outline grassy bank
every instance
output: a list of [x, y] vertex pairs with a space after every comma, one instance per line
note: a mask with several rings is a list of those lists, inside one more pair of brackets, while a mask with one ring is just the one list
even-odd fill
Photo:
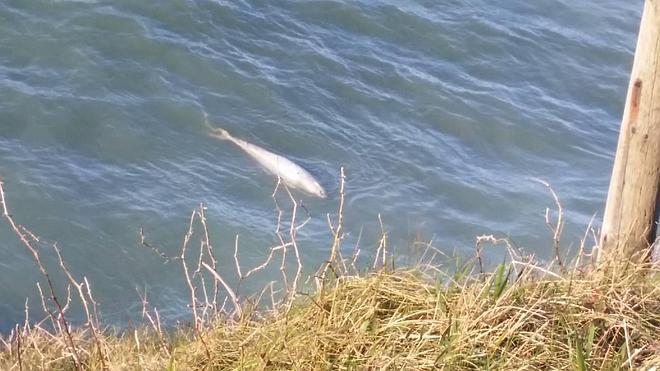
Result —
[[[89, 282], [70, 273], [58, 248], [51, 245], [60, 261], [56, 268], [42, 262], [41, 252], [45, 247], [33, 232], [15, 222], [7, 206], [1, 181], [0, 196], [5, 219], [34, 260], [42, 275], [40, 290], [45, 317], [40, 321], [28, 319], [0, 339], [0, 370], [65, 369], [158, 370], [219, 369], [448, 369], [485, 369], [504, 370], [527, 369], [614, 370], [660, 368], [660, 271], [656, 265], [631, 265], [607, 256], [597, 262], [584, 252], [584, 243], [575, 262], [569, 266], [560, 258], [561, 207], [555, 224], [550, 222], [557, 256], [549, 265], [542, 266], [509, 248], [509, 260], [489, 273], [482, 270], [481, 241], [502, 242], [491, 237], [479, 238], [474, 259], [450, 270], [427, 262], [410, 269], [393, 269], [388, 260], [386, 234], [378, 244], [372, 269], [366, 273], [356, 267], [357, 247], [350, 258], [342, 257], [343, 176], [342, 172], [341, 201], [334, 224], [329, 220], [334, 238], [329, 257], [308, 282], [304, 280], [295, 236], [309, 219], [297, 220], [299, 206], [287, 190], [293, 208], [287, 216], [274, 196], [279, 221], [289, 220], [288, 224], [279, 224], [276, 233], [281, 244], [271, 249], [263, 264], [251, 269], [241, 268], [238, 242], [234, 252], [236, 275], [241, 282], [270, 264], [281, 265], [282, 279], [279, 292], [265, 289], [259, 296], [246, 297], [230, 288], [218, 271], [203, 206], [192, 212], [179, 257], [167, 257], [141, 233], [141, 244], [174, 264], [179, 264], [190, 291], [190, 323], [165, 331], [157, 313], [143, 297], [143, 323], [137, 327], [116, 331], [103, 327]], [[67, 277], [70, 290], [66, 293], [56, 292], [48, 269], [59, 269]], [[72, 306], [83, 308], [87, 322], [74, 326], [68, 318]]]
[[495, 273], [487, 276], [466, 278], [446, 284], [432, 271], [375, 272], [364, 276], [341, 279], [328, 294], [310, 297], [286, 315], [277, 315], [265, 321], [242, 321], [236, 328], [215, 330], [208, 338], [209, 357], [200, 343], [192, 343], [181, 348], [181, 355], [189, 358], [181, 363], [214, 368], [276, 368], [285, 369], [328, 368], [348, 369], [368, 367], [394, 369], [514, 369], [527, 368], [550, 369], [620, 369], [628, 366], [639, 367], [660, 362], [660, 286], [657, 281], [639, 280], [640, 270], [634, 270], [623, 276], [571, 274], [556, 277], [534, 271], [530, 266], [517, 273], [503, 266]]
[[[322, 293], [299, 297], [288, 310], [261, 312], [245, 309], [240, 318], [218, 320], [199, 332], [189, 328], [162, 335], [148, 328], [117, 334], [103, 332], [101, 341], [95, 341], [88, 331], [74, 331], [83, 367], [93, 369], [224, 369], [431, 369], [566, 369], [589, 370], [645, 369], [660, 365], [660, 282], [657, 269], [649, 267], [621, 267], [601, 265], [588, 274], [576, 269], [563, 274], [554, 274], [529, 263], [499, 267], [494, 273], [448, 277], [435, 269], [390, 271], [384, 269], [359, 276], [341, 277]], [[14, 339], [5, 339], [5, 349], [0, 355], [0, 369], [30, 369], [74, 368], [69, 348], [57, 335], [33, 327]]]

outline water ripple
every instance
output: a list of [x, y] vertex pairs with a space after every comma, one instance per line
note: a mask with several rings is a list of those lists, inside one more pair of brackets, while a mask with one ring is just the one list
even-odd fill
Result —
[[[541, 177], [549, 181], [565, 202], [567, 240], [579, 238], [593, 213], [602, 210], [628, 80], [642, 1], [531, 2], [522, 0], [399, 0], [169, 1], [154, 3], [123, 0], [110, 3], [101, 1], [1, 2], [0, 12], [0, 169], [18, 218], [64, 248], [72, 267], [100, 283], [98, 296], [116, 317], [136, 303], [125, 295], [139, 281], [154, 287], [154, 302], [175, 316], [183, 304], [162, 299], [182, 291], [175, 271], [163, 270], [157, 259], [135, 246], [139, 225], [167, 252], [175, 255], [192, 208], [204, 201], [218, 246], [232, 246], [236, 232], [242, 237], [246, 259], [256, 263], [273, 240], [275, 213], [271, 196], [275, 181], [235, 145], [208, 137], [202, 120], [206, 111], [213, 125], [223, 127], [239, 137], [291, 158], [312, 172], [329, 191], [329, 200], [302, 199], [315, 218], [300, 236], [306, 261], [316, 263], [326, 256], [329, 238], [324, 215], [336, 210], [339, 165], [348, 174], [347, 231], [354, 239], [363, 226], [365, 252], [378, 241], [380, 214], [396, 250], [405, 255], [412, 239], [435, 236], [445, 250], [470, 251], [476, 233], [510, 235], [518, 244], [542, 257], [549, 255], [543, 212], [553, 203], [546, 189], [531, 179]], [[22, 291], [31, 291], [30, 280], [4, 295], [11, 304], [0, 307], [0, 318], [22, 315]], [[0, 261], [12, 260], [25, 272], [34, 267], [9, 240]], [[2, 266], [0, 282], [12, 279]]]

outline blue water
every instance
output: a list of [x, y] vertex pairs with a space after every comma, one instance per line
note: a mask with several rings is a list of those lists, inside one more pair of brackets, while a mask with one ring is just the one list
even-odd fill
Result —
[[[445, 254], [471, 255], [476, 235], [509, 236], [519, 247], [544, 259], [552, 258], [551, 235], [544, 222], [545, 208], [555, 206], [549, 191], [534, 178], [548, 180], [561, 199], [565, 213], [564, 250], [574, 249], [593, 215], [602, 215], [643, 1], [586, 0], [524, 1], [513, 0], [387, 1], [65, 1], [0, 1], [0, 171], [13, 217], [43, 238], [43, 262], [56, 273], [56, 259], [48, 244], [57, 242], [72, 272], [90, 280], [105, 319], [119, 324], [136, 315], [140, 304], [135, 288], [148, 289], [151, 304], [159, 307], [167, 319], [188, 318], [186, 289], [179, 264], [164, 264], [154, 252], [139, 246], [139, 228], [167, 255], [177, 256], [192, 208], [204, 202], [221, 272], [232, 277], [234, 237], [240, 235], [242, 261], [247, 267], [260, 262], [273, 242], [277, 214], [271, 196], [276, 181], [236, 147], [209, 137], [202, 121], [206, 111], [212, 123], [242, 138], [288, 157], [310, 170], [330, 192], [326, 201], [299, 195], [313, 219], [299, 234], [303, 262], [311, 271], [327, 258], [331, 239], [325, 216], [337, 212], [339, 167], [347, 170], [345, 245], [360, 243], [365, 260], [374, 254], [381, 231], [379, 213], [388, 236], [388, 248], [404, 265], [419, 256], [414, 241], [428, 241]], [[40, 274], [31, 256], [3, 222], [0, 231], [0, 329], [22, 320], [26, 296], [34, 319], [43, 316], [35, 294]], [[250, 283], [255, 289], [278, 277], [276, 268]], [[505, 256], [504, 248], [491, 247], [485, 253], [495, 263]]]

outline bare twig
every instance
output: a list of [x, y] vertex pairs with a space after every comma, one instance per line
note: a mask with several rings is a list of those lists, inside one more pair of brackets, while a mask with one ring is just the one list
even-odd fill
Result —
[[235, 265], [239, 279], [240, 280], [244, 279], [243, 278], [239, 261], [238, 255], [239, 237], [238, 233], [235, 237], [234, 250], [234, 254], [233, 254]]
[[34, 245], [32, 241], [39, 241], [35, 234], [24, 232], [27, 229], [16, 224], [10, 213], [5, 199], [4, 184], [0, 179], [0, 200], [3, 210], [3, 216], [8, 222], [11, 228], [32, 255], [40, 271], [46, 280], [49, 288], [50, 298], [57, 308], [59, 313], [58, 319], [55, 321], [62, 325], [63, 333], [68, 342], [68, 347], [70, 348], [75, 368], [80, 370], [82, 367], [79, 355], [79, 351], [74, 341], [71, 333], [69, 324], [66, 318], [63, 307], [60, 302], [55, 292], [54, 286], [51, 279], [42, 262], [38, 251], [38, 247]]
[[21, 335], [19, 330], [19, 326], [20, 325], [16, 324], [15, 329], [16, 339], [17, 355], [19, 370], [23, 370], [22, 354], [21, 343]]
[[[277, 224], [275, 233], [281, 245], [271, 248], [267, 259], [260, 265], [254, 268], [247, 273], [250, 274], [264, 268], [271, 260], [275, 251], [281, 250], [282, 254], [280, 268], [286, 293], [285, 297], [287, 305], [291, 303], [295, 296], [302, 272], [302, 266], [299, 249], [297, 242], [297, 233], [301, 229], [311, 220], [311, 216], [308, 210], [302, 203], [297, 201], [287, 186], [279, 178], [272, 196], [277, 212]], [[288, 235], [283, 234], [284, 225], [282, 222], [284, 212], [278, 201], [277, 196], [280, 187], [284, 188], [287, 196], [292, 205], [291, 218], [289, 222]], [[287, 273], [287, 254], [288, 248], [292, 248], [296, 262], [296, 271], [290, 285]], [[307, 218], [297, 225], [297, 218], [299, 209], [301, 209], [307, 214]]]
[[292, 203], [293, 207], [289, 231], [289, 237], [291, 245], [293, 249], [296, 261], [296, 273], [294, 277], [293, 282], [290, 288], [288, 288], [288, 296], [287, 307], [289, 308], [294, 298], [302, 271], [302, 265], [299, 252], [296, 235], [299, 229], [304, 227], [312, 218], [306, 208], [302, 207], [307, 213], [308, 218], [299, 225], [296, 225], [296, 219], [299, 205], [303, 205], [297, 202], [287, 187], [286, 189], [287, 193]]
[[550, 220], [549, 214], [550, 212], [549, 208], [546, 208], [545, 217], [546, 224], [553, 234], [553, 243], [555, 255], [556, 260], [562, 270], [565, 270], [560, 251], [560, 240], [563, 228], [563, 209], [561, 204], [557, 195], [549, 183], [541, 179], [535, 178], [536, 181], [544, 185], [550, 192], [555, 202], [557, 209], [557, 217], [556, 221], [553, 226]]
[[[211, 267], [215, 270], [217, 267], [217, 260], [214, 254], [210, 236], [208, 229], [207, 221], [205, 212], [206, 208], [203, 204], [200, 204], [198, 215], [199, 215], [202, 228], [203, 234], [201, 250], [205, 250], [209, 258], [211, 263]], [[212, 294], [212, 298], [209, 304], [214, 308], [217, 306], [217, 298], [219, 289], [218, 282], [214, 280], [214, 285]]]
[[59, 325], [59, 322], [55, 320], [55, 316], [53, 312], [47, 306], [45, 297], [43, 293], [43, 291], [39, 282], [36, 283], [36, 284], [39, 294], [40, 299], [42, 306], [43, 309], [46, 314], [46, 318], [50, 319], [52, 327], [55, 329], [57, 329]]
[[387, 240], [388, 236], [385, 230], [382, 220], [380, 212], [378, 215], [379, 222], [381, 229], [381, 237], [374, 261], [373, 266], [374, 270], [378, 264], [378, 259], [381, 254], [382, 256], [382, 262], [381, 266], [384, 267], [386, 263], [387, 253]]
[[359, 247], [361, 240], [363, 232], [363, 227], [361, 227], [358, 236], [357, 240], [354, 246], [351, 258], [351, 262], [350, 264], [353, 269], [354, 273], [355, 273], [359, 272], [355, 264], [358, 258], [361, 251]]
[[193, 225], [195, 217], [197, 211], [193, 210], [190, 217], [189, 225], [188, 230], [184, 237], [182, 245], [180, 258], [184, 272], [185, 279], [190, 291], [190, 296], [193, 318], [194, 327], [197, 331], [201, 331], [202, 324], [200, 319], [198, 315], [197, 308], [196, 289], [194, 285], [187, 265], [185, 256], [188, 244], [193, 233]]
[[29, 335], [30, 330], [29, 317], [29, 312], [28, 299], [30, 298], [26, 298], [24, 306], [24, 314], [25, 320], [24, 318], [23, 332], [26, 336]]
[[148, 320], [152, 328], [157, 335], [162, 349], [168, 357], [171, 357], [171, 354], [164, 337], [161, 327], [160, 321], [160, 317], [156, 308], [154, 308], [155, 318], [151, 315], [148, 307], [147, 292], [145, 287], [144, 295], [141, 295], [139, 290], [136, 288], [137, 293], [141, 300], [142, 304], [142, 317]]
[[204, 303], [200, 305], [202, 308], [202, 313], [200, 317], [203, 326], [205, 322], [205, 318], [206, 310], [211, 304], [210, 303], [204, 275], [202, 271], [202, 263], [204, 259], [205, 255], [205, 244], [203, 239], [200, 240], [200, 245], [198, 254], [197, 267], [193, 273], [192, 276], [193, 279], [197, 277], [201, 285], [201, 293], [204, 299]]
[[344, 168], [340, 167], [340, 190], [339, 192], [340, 198], [337, 219], [337, 225], [333, 226], [329, 221], [331, 231], [333, 232], [334, 237], [329, 258], [325, 263], [319, 273], [319, 280], [317, 281], [317, 285], [321, 290], [322, 293], [325, 283], [326, 275], [328, 270], [335, 265], [338, 254], [337, 252], [341, 247], [342, 232], [344, 215], [345, 191], [345, 177]]
[[[281, 185], [286, 189], [286, 185], [282, 182], [280, 177], [278, 175], [278, 180], [273, 193], [272, 196], [277, 212], [277, 221], [275, 234], [280, 242], [280, 246], [284, 246], [287, 244], [282, 233], [282, 217], [284, 212], [282, 208], [280, 207], [276, 196]], [[282, 258], [281, 262], [280, 269], [282, 275], [283, 283], [284, 287], [288, 287], [288, 279], [285, 268], [287, 248], [283, 247], [282, 250]]]
[[162, 258], [165, 263], [168, 263], [177, 258], [171, 258], [169, 257], [159, 249], [155, 246], [146, 241], [146, 237], [145, 236], [143, 227], [141, 225], [139, 232], [140, 241], [140, 245], [141, 245], [152, 250], [153, 251]]
[[[86, 279], [81, 283], [76, 280], [65, 265], [60, 251], [56, 244], [53, 244], [52, 246], [58, 258], [60, 266], [71, 284], [76, 288], [84, 310], [86, 315], [88, 328], [90, 329], [95, 342], [97, 345], [100, 355], [101, 364], [103, 369], [107, 369], [106, 362], [106, 353], [105, 348], [99, 337], [98, 330], [98, 325], [97, 318], [95, 321], [96, 303], [93, 303], [94, 306], [91, 312], [86, 296], [86, 292], [82, 289], [85, 284], [89, 285]], [[87, 293], [91, 295], [91, 290], [88, 285], [87, 289]], [[91, 302], [93, 300], [90, 295]]]
[[231, 315], [237, 315], [239, 318], [242, 314], [242, 312], [239, 299], [235, 293], [222, 277], [210, 266], [204, 262], [202, 264], [213, 276], [216, 280], [220, 282], [225, 289], [232, 300], [234, 304], [234, 310]]
[[476, 238], [475, 247], [475, 252], [477, 260], [478, 261], [480, 274], [483, 275], [484, 273], [484, 267], [481, 254], [482, 246], [481, 247], [482, 237], [484, 236], [480, 236]]
[[[284, 245], [280, 245], [273, 247], [269, 248], [269, 254], [263, 263], [249, 270], [247, 273], [240, 275], [240, 279], [245, 279], [249, 277], [253, 274], [265, 268], [269, 264], [273, 257], [275, 252], [284, 249], [291, 246], [291, 243], [285, 243]], [[235, 251], [237, 255], [237, 248]]]
[[[577, 255], [574, 268], [577, 270], [581, 265], [583, 257], [591, 257], [594, 252], [593, 249], [588, 253], [585, 251], [585, 247], [586, 243], [589, 233], [593, 228], [593, 223], [597, 214], [593, 214], [588, 224], [584, 234], [580, 241], [580, 249]], [[597, 240], [596, 243], [597, 245]]]
[[[508, 238], [498, 238], [491, 234], [489, 235], [483, 235], [476, 237], [476, 241], [475, 244], [480, 252], [482, 250], [481, 245], [484, 242], [489, 242], [495, 245], [504, 245], [510, 257], [511, 261], [519, 261], [521, 258], [521, 254], [515, 250]], [[483, 263], [479, 258], [480, 269], [482, 273], [484, 272]], [[519, 274], [515, 265], [514, 266], [513, 266], [516, 271], [516, 274]]]
[[99, 328], [100, 324], [99, 325], [98, 308], [97, 303], [94, 299], [92, 294], [91, 285], [90, 285], [86, 276], [84, 276], [83, 279], [87, 290], [87, 294], [88, 298], [92, 304], [92, 309], [93, 319], [95, 323], [97, 329]]

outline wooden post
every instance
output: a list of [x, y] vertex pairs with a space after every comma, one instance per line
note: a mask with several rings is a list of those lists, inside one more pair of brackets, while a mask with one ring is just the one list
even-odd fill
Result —
[[603, 221], [599, 257], [613, 254], [618, 257], [638, 262], [648, 259], [648, 247], [654, 241], [656, 228], [655, 222], [660, 178], [660, 0], [646, 0], [641, 22], [626, 103]]

